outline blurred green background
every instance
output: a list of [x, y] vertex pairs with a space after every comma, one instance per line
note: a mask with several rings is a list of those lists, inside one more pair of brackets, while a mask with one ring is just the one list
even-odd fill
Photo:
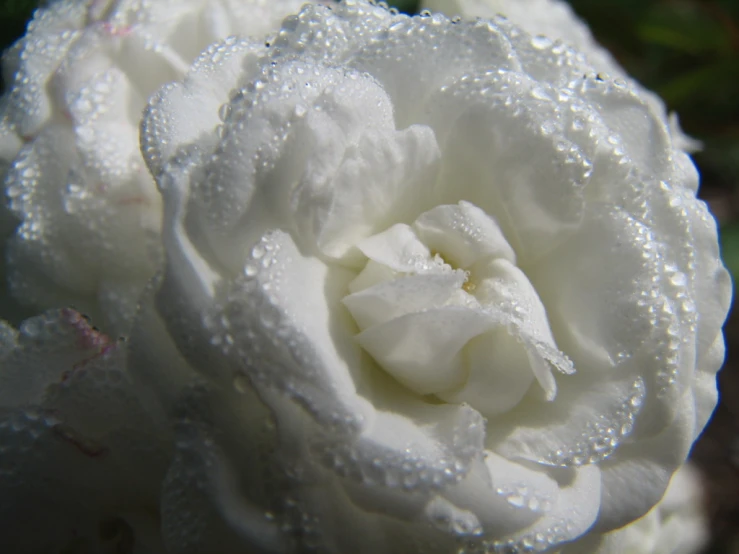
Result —
[[[702, 151], [694, 154], [694, 159], [702, 174], [701, 196], [708, 202], [722, 229], [722, 247], [725, 261], [734, 276], [739, 273], [739, 0], [570, 0], [571, 4], [579, 15], [588, 22], [596, 38], [610, 50], [631, 75], [664, 98], [670, 109], [678, 112], [684, 132], [704, 143]], [[739, 320], [731, 316], [726, 328], [728, 352], [726, 366], [719, 376], [721, 401], [708, 428], [694, 449], [693, 458], [703, 471], [706, 478], [713, 540], [706, 554], [739, 554]], [[0, 0], [0, 45], [3, 50], [22, 34], [38, 0]], [[397, 0], [389, 3], [408, 13], [415, 13], [419, 2]]]

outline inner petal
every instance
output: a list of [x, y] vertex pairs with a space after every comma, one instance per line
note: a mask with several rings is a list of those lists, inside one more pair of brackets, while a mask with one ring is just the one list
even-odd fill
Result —
[[460, 387], [466, 378], [466, 364], [461, 351], [471, 338], [485, 332], [491, 326], [491, 320], [484, 312], [456, 307], [445, 307], [408, 314], [368, 329], [357, 336], [358, 343], [368, 351], [379, 364], [401, 382], [420, 394], [432, 394]]
[[440, 252], [444, 252], [450, 262], [459, 268], [467, 268], [473, 263], [484, 257], [502, 258], [515, 263], [515, 254], [496, 222], [482, 210], [469, 202], [462, 201], [457, 205], [442, 205], [424, 213], [412, 224], [420, 239], [431, 249]]
[[460, 290], [465, 280], [463, 272], [446, 272], [441, 274], [417, 275], [394, 279], [365, 289], [345, 297], [343, 301], [362, 330], [406, 314], [442, 306]]
[[505, 327], [499, 327], [471, 339], [465, 347], [468, 377], [463, 386], [454, 392], [440, 393], [439, 397], [448, 402], [457, 404], [465, 402], [475, 407], [485, 416], [491, 416], [508, 411], [517, 405], [526, 393], [534, 379], [526, 349]]
[[372, 236], [360, 242], [358, 247], [366, 257], [400, 273], [423, 273], [433, 265], [433, 260], [429, 248], [420, 240], [409, 226], [404, 224], [396, 224], [385, 231]]
[[532, 382], [537, 381], [542, 389], [538, 399], [553, 400], [557, 389], [553, 368], [564, 374], [573, 372], [572, 362], [556, 347], [544, 306], [526, 275], [515, 264], [515, 255], [495, 220], [475, 205], [462, 201], [455, 205], [441, 205], [420, 215], [411, 225], [400, 223], [359, 242], [356, 247], [367, 259], [365, 267], [348, 286], [350, 293], [342, 299], [361, 331], [355, 339], [384, 370], [405, 386], [420, 395], [434, 394], [444, 401], [457, 404], [468, 403], [486, 416], [495, 416], [514, 408], [529, 391]]

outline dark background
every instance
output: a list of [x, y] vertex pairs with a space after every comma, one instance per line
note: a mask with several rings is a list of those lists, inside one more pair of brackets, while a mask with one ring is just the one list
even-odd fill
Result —
[[[703, 150], [693, 155], [702, 175], [701, 196], [708, 202], [721, 227], [722, 248], [725, 262], [734, 276], [739, 274], [739, 0], [570, 0], [576, 12], [588, 22], [596, 38], [610, 50], [631, 75], [662, 96], [671, 110], [678, 111], [684, 132], [703, 142]], [[739, 367], [739, 318], [731, 315], [726, 326], [727, 360], [719, 376], [720, 402], [708, 427], [694, 448], [692, 457], [702, 470], [706, 481], [707, 505], [712, 531], [712, 542], [705, 554], [739, 554]], [[0, 49], [4, 49], [23, 33], [37, 0], [0, 0]], [[390, 3], [409, 13], [416, 11], [418, 2], [398, 0]]]

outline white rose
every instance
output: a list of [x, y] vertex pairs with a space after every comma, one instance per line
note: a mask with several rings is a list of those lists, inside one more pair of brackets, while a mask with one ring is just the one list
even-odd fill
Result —
[[709, 538], [709, 532], [706, 518], [701, 478], [697, 470], [687, 463], [674, 474], [664, 497], [647, 515], [623, 528], [604, 535], [595, 534], [580, 542], [566, 548], [562, 554], [694, 554], [704, 548]]
[[[718, 257], [715, 223], [695, 194], [698, 177], [688, 157], [673, 145], [663, 118], [630, 82], [599, 79], [584, 57], [567, 47], [532, 37], [504, 20], [454, 24], [440, 16], [413, 19], [350, 0], [332, 10], [311, 5], [290, 19], [270, 45], [230, 39], [201, 57], [183, 83], [167, 87], [150, 103], [141, 134], [145, 157], [163, 195], [164, 275], [145, 295], [126, 355], [91, 350], [93, 368], [109, 358], [121, 387], [101, 395], [93, 372], [79, 373], [83, 392], [57, 407], [79, 353], [54, 350], [54, 338], [34, 342], [38, 325], [25, 325], [19, 338], [5, 328], [2, 353], [4, 444], [21, 450], [1, 457], [11, 463], [0, 496], [3, 514], [27, 535], [59, 512], [65, 515], [49, 534], [62, 543], [69, 519], [90, 531], [97, 514], [113, 514], [123, 539], [155, 552], [302, 552], [363, 553], [552, 551], [589, 533], [606, 533], [639, 518], [655, 505], [716, 403], [715, 374], [724, 354], [720, 330], [730, 300], [729, 279]], [[25, 411], [30, 407], [57, 410], [66, 425], [54, 434]], [[89, 440], [111, 449], [114, 466], [85, 465]], [[98, 336], [76, 315], [64, 314], [82, 339]], [[132, 432], [136, 448], [115, 441], [118, 430]], [[15, 544], [32, 552], [40, 533]], [[161, 422], [173, 419], [174, 442]], [[45, 507], [34, 521], [28, 504]], [[55, 448], [69, 456], [56, 467]], [[38, 447], [22, 449], [35, 436]]]
[[[26, 35], [6, 53], [3, 62], [9, 91], [0, 101], [0, 178], [5, 180], [4, 191], [12, 216], [0, 213], [0, 239], [3, 243], [18, 223], [18, 227], [7, 246], [9, 285], [16, 300], [35, 309], [73, 305], [92, 316], [97, 324], [114, 333], [124, 332], [132, 319], [140, 291], [156, 269], [161, 257], [159, 238], [161, 201], [139, 152], [138, 129], [139, 117], [150, 95], [167, 82], [181, 79], [192, 62], [205, 47], [234, 33], [261, 36], [277, 27], [282, 18], [303, 4], [303, 0], [87, 0], [61, 0], [37, 11]], [[5, 304], [0, 316], [17, 318]]]
[[[163, 193], [166, 270], [156, 300], [160, 317], [192, 372], [169, 380], [148, 374], [169, 404], [180, 394], [188, 398], [184, 426], [198, 428], [177, 444], [208, 459], [212, 471], [188, 473], [184, 453], [173, 467], [182, 491], [205, 480], [209, 502], [177, 511], [177, 523], [197, 520], [200, 509], [219, 513], [235, 544], [268, 542], [279, 552], [293, 541], [329, 552], [451, 552], [463, 543], [467, 551], [552, 549], [589, 531], [607, 532], [640, 517], [656, 503], [715, 405], [715, 374], [724, 354], [720, 328], [729, 303], [729, 278], [718, 257], [715, 223], [695, 194], [697, 175], [687, 155], [673, 147], [665, 122], [629, 82], [603, 80], [573, 49], [527, 34], [504, 20], [454, 24], [441, 16], [410, 19], [364, 3], [347, 2], [332, 10], [309, 6], [286, 24], [268, 49], [245, 43], [229, 45], [229, 61], [202, 62], [182, 85], [165, 90], [149, 107], [141, 135], [147, 161]], [[181, 385], [197, 375], [197, 395]], [[268, 438], [243, 439], [260, 432]]]
[[2, 523], [0, 551], [16, 554], [37, 554], [43, 552], [68, 552], [158, 554], [164, 553], [158, 523], [159, 491], [172, 454], [171, 434], [160, 405], [137, 384], [127, 370], [125, 343], [112, 340], [96, 330], [77, 312], [66, 309], [25, 320], [18, 331], [0, 320], [0, 519]]
[[[165, 89], [150, 105], [142, 126], [142, 146], [163, 195], [165, 270], [156, 298], [158, 315], [146, 310], [135, 342], [164, 329], [171, 336], [187, 368], [142, 374], [183, 424], [163, 506], [163, 522], [175, 552], [215, 550], [206, 535], [192, 536], [192, 522], [208, 521], [231, 549], [258, 544], [261, 551], [382, 552], [466, 552], [552, 550], [589, 532], [607, 532], [639, 518], [656, 504], [716, 404], [715, 373], [723, 359], [722, 325], [729, 305], [730, 279], [719, 259], [715, 222], [695, 195], [699, 178], [687, 154], [674, 147], [666, 124], [630, 81], [600, 78], [582, 55], [564, 45], [530, 35], [503, 19], [453, 23], [443, 16], [409, 18], [363, 2], [347, 1], [332, 10], [311, 5], [290, 19], [268, 48], [246, 42], [223, 46], [230, 56], [201, 62], [181, 85]], [[167, 505], [195, 486], [202, 492], [197, 503]]]
[[[444, 13], [450, 16], [478, 17], [491, 18], [498, 14], [503, 15], [532, 35], [543, 36], [569, 44], [586, 54], [592, 67], [599, 72], [609, 74], [614, 77], [627, 77], [626, 73], [614, 59], [609, 52], [596, 42], [586, 24], [577, 17], [568, 3], [563, 0], [422, 0], [421, 7]], [[682, 132], [676, 112], [667, 114], [665, 105], [657, 95], [641, 87], [640, 92], [644, 99], [651, 103], [654, 111], [667, 119], [675, 148], [690, 151], [700, 150], [701, 143]]]

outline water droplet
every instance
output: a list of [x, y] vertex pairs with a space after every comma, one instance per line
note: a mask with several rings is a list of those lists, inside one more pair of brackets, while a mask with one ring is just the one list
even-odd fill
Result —
[[265, 253], [265, 249], [263, 244], [259, 243], [252, 248], [251, 254], [252, 258], [257, 259], [259, 259], [263, 257]]
[[230, 104], [227, 104], [227, 103], [220, 106], [218, 113], [220, 119], [225, 122], [228, 118], [231, 112], [231, 108]]
[[546, 49], [551, 47], [553, 43], [552, 40], [547, 37], [542, 35], [532, 37], [531, 42], [532, 46], [537, 49]]
[[234, 389], [238, 392], [243, 394], [247, 392], [251, 389], [251, 385], [250, 381], [248, 377], [242, 374], [239, 374], [234, 378], [233, 383]]

